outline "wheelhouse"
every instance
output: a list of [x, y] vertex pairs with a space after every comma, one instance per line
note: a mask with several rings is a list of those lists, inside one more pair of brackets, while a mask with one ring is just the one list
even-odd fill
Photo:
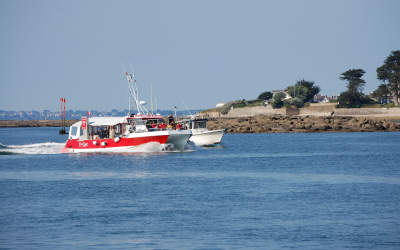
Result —
[[112, 127], [115, 131], [115, 137], [121, 136], [124, 131], [124, 124], [126, 124], [126, 120], [125, 117], [86, 117], [86, 118], [74, 124], [70, 128], [69, 135], [69, 139], [88, 140], [95, 139], [99, 139], [100, 128], [105, 131], [109, 131]]
[[129, 117], [127, 117], [127, 122], [125, 130], [127, 131], [134, 132], [155, 131], [159, 130], [161, 128], [162, 130], [162, 124], [165, 124], [163, 117], [160, 115], [142, 115], [138, 114], [140, 115], [136, 115]]
[[183, 120], [179, 122], [185, 127], [185, 129], [198, 130], [207, 130], [207, 119], [189, 119], [187, 120]]

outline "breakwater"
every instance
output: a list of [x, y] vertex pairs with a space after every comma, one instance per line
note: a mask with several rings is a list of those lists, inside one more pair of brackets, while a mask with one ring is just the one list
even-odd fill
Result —
[[[61, 127], [61, 121], [59, 120], [0, 120], [0, 127]], [[65, 122], [65, 126], [68, 127], [77, 122], [79, 120], [66, 120]]]
[[235, 118], [209, 118], [208, 127], [211, 130], [228, 127], [227, 133], [296, 133], [319, 132], [364, 132], [387, 131], [400, 131], [400, 125], [384, 119], [380, 120], [357, 117], [353, 117], [313, 116], [296, 117], [276, 115], [275, 116], [257, 115], [256, 116]]

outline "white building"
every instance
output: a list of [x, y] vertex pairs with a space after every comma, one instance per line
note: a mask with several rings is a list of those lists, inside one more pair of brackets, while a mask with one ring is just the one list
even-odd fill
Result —
[[218, 102], [220, 103], [217, 103], [216, 108], [221, 108], [227, 103], [222, 102]]

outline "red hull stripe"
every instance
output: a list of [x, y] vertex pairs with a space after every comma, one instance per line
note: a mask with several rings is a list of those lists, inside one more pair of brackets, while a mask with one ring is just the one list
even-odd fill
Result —
[[[114, 141], [114, 139], [108, 139], [88, 140], [78, 141], [77, 139], [73, 140], [69, 139], [66, 144], [65, 146], [66, 148], [77, 149], [91, 149], [106, 148], [129, 147], [136, 146], [147, 143], [152, 142], [157, 142], [161, 144], [165, 144], [168, 138], [168, 135], [162, 135], [158, 136], [147, 137], [127, 138], [122, 138], [117, 142]], [[106, 142], [106, 146], [102, 146], [101, 144], [102, 142]], [[97, 145], [94, 145], [93, 142], [97, 142]]]

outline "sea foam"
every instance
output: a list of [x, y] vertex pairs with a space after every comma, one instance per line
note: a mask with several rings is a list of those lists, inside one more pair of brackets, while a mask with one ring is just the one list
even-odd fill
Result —
[[[64, 149], [65, 143], [45, 142], [47, 143], [40, 143], [21, 145], [4, 145], [0, 143], [0, 155], [26, 154], [56, 154], [69, 153], [70, 151]], [[106, 151], [102, 150], [95, 150], [87, 153], [120, 153], [124, 154], [128, 153], [141, 153], [176, 152], [181, 152], [168, 145], [161, 144], [157, 142], [150, 142], [145, 144], [129, 148], [108, 148]], [[192, 147], [185, 148], [184, 152], [185, 151], [193, 151]]]
[[4, 145], [0, 143], [0, 154], [60, 154], [62, 149], [63, 148], [65, 144], [64, 143], [46, 142], [44, 143], [39, 143], [23, 145]]

